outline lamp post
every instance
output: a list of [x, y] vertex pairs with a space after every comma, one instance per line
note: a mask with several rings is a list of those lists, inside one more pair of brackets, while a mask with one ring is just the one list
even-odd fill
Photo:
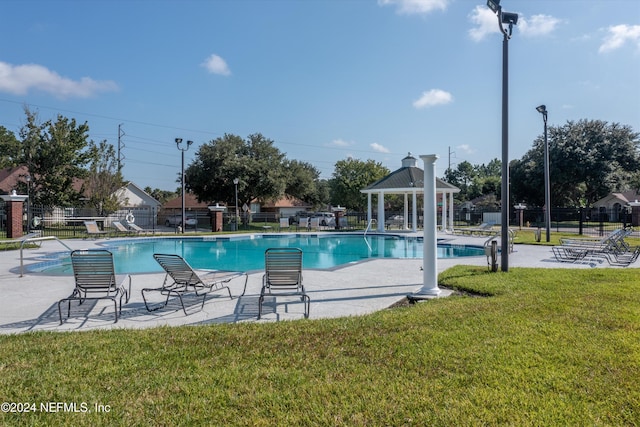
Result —
[[545, 105], [541, 105], [535, 108], [540, 113], [542, 114], [544, 123], [544, 174], [545, 196], [545, 209], [544, 213], [546, 233], [546, 242], [550, 242], [551, 207], [550, 196], [550, 183], [549, 160], [549, 149], [547, 129], [547, 110]]
[[238, 190], [239, 178], [234, 178], [233, 182], [235, 186], [235, 221], [236, 231], [239, 230], [239, 225], [238, 204]]
[[[500, 0], [487, 0], [487, 6], [497, 15], [500, 31], [503, 35], [502, 94], [502, 169], [501, 192], [501, 270], [508, 273], [509, 267], [509, 178], [508, 133], [508, 42], [512, 35], [513, 25], [516, 25], [518, 20], [518, 14], [515, 13], [503, 12], [500, 4]], [[506, 29], [503, 24], [508, 24]]]
[[182, 138], [175, 138], [175, 140], [177, 147], [181, 152], [181, 192], [182, 196], [181, 205], [181, 231], [184, 235], [185, 224], [186, 226], [185, 209], [185, 185], [184, 158], [184, 154], [189, 148], [193, 141], [186, 141], [186, 147], [181, 147]]
[[25, 177], [26, 184], [27, 188], [27, 207], [26, 205], [27, 211], [27, 233], [29, 233], [31, 228], [30, 209], [30, 187], [31, 177], [28, 173]]

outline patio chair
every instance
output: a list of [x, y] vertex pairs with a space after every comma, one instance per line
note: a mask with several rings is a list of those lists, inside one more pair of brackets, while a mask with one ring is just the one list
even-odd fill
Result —
[[149, 233], [155, 233], [155, 231], [153, 230], [148, 230], [144, 229], [137, 225], [133, 223], [127, 223], [128, 227], [133, 231], [139, 234], [140, 234], [144, 233], [145, 235]]
[[302, 229], [307, 230], [309, 230], [309, 217], [299, 218], [298, 227], [297, 225], [298, 230]]
[[309, 230], [313, 229], [318, 230], [320, 226], [320, 218], [316, 217], [313, 217], [309, 219]]
[[265, 251], [265, 273], [263, 277], [263, 282], [259, 300], [259, 308], [258, 319], [260, 319], [262, 314], [262, 305], [264, 301], [265, 294], [275, 292], [283, 296], [287, 295], [291, 296], [295, 295], [299, 295], [304, 304], [305, 314], [305, 318], [309, 317], [310, 298], [306, 293], [302, 281], [302, 262], [303, 254], [301, 249], [297, 248], [270, 248]]
[[132, 234], [132, 231], [128, 229], [119, 221], [114, 221], [111, 223], [117, 233], [122, 233], [126, 235], [128, 235]]
[[627, 229], [620, 229], [614, 231], [605, 237], [600, 239], [596, 238], [565, 238], [561, 239], [561, 245], [552, 247], [552, 250], [556, 259], [561, 262], [575, 262], [587, 259], [596, 260], [599, 262], [606, 261], [613, 266], [627, 266], [636, 261], [640, 255], [640, 247], [632, 248], [623, 240], [632, 232]]
[[[58, 303], [58, 308], [61, 325], [63, 321], [61, 307], [63, 303], [67, 302], [67, 319], [70, 315], [71, 301], [78, 301], [80, 305], [86, 300], [98, 300], [105, 299], [113, 301], [115, 312], [115, 324], [122, 309], [122, 299], [125, 298], [125, 303], [128, 303], [131, 290], [131, 275], [116, 275], [115, 272], [112, 253], [106, 250], [76, 250], [70, 253], [75, 283], [75, 288], [69, 297], [61, 299]], [[128, 280], [128, 287], [124, 286]]]
[[84, 223], [86, 230], [86, 237], [90, 236], [94, 236], [96, 238], [109, 234], [105, 231], [101, 230], [98, 226], [96, 221], [84, 221]]
[[280, 218], [279, 221], [279, 230], [281, 231], [284, 229], [289, 229], [290, 227], [289, 219], [287, 218]]
[[[183, 299], [183, 295], [188, 294], [192, 294], [203, 297], [202, 301], [201, 310], [203, 307], [208, 293], [225, 289], [227, 290], [231, 299], [233, 299], [230, 288], [226, 285], [232, 280], [236, 278], [245, 277], [244, 289], [241, 296], [245, 294], [248, 278], [248, 273], [217, 270], [213, 271], [195, 271], [181, 256], [173, 254], [153, 254], [154, 258], [166, 272], [165, 278], [161, 287], [157, 288], [146, 288], [142, 290], [142, 295], [147, 311], [154, 311], [167, 305], [171, 295], [178, 297], [185, 315], [188, 315]], [[145, 293], [149, 292], [159, 292], [166, 297], [164, 304], [160, 307], [150, 308]]]

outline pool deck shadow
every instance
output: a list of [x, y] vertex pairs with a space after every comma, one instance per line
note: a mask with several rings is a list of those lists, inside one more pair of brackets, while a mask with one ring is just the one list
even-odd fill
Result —
[[[299, 298], [282, 296], [267, 297], [263, 305], [263, 317], [257, 321], [258, 303], [262, 280], [262, 272], [250, 272], [245, 295], [241, 297], [244, 281], [231, 281], [232, 300], [224, 293], [216, 292], [208, 295], [201, 311], [202, 297], [183, 299], [189, 315], [185, 315], [178, 299], [172, 297], [164, 308], [162, 296], [152, 301], [161, 306], [158, 310], [150, 312], [146, 310], [141, 294], [143, 288], [160, 286], [164, 278], [162, 273], [133, 275], [130, 303], [124, 304], [118, 322], [114, 324], [114, 310], [112, 301], [87, 301], [81, 305], [73, 302], [70, 315], [66, 317], [66, 304], [63, 308], [63, 322], [61, 326], [58, 313], [58, 301], [70, 295], [74, 287], [73, 277], [69, 276], [54, 276], [28, 272], [20, 278], [20, 251], [2, 252], [0, 263], [0, 335], [38, 331], [79, 331], [113, 329], [135, 329], [170, 326], [249, 322], [268, 322], [304, 319], [304, 307]], [[422, 259], [375, 259], [332, 270], [304, 270], [304, 285], [311, 299], [310, 319], [332, 318], [363, 315], [388, 308], [420, 289], [423, 281]], [[516, 245], [515, 252], [510, 255], [510, 267], [567, 268], [606, 268], [606, 265], [558, 263], [554, 260], [550, 247], [521, 245]], [[51, 254], [64, 249], [48, 240], [39, 248], [25, 249], [25, 264], [40, 262]], [[487, 266], [486, 256], [438, 260], [438, 272], [458, 264]], [[447, 239], [449, 243], [482, 245], [483, 239], [442, 234], [438, 238]], [[99, 248], [99, 241], [77, 240], [64, 240], [72, 249]], [[640, 267], [640, 261], [636, 261], [630, 268]], [[443, 292], [441, 296], [446, 296], [450, 292]]]

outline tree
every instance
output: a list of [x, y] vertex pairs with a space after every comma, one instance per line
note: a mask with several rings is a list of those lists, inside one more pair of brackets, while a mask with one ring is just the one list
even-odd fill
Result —
[[174, 192], [165, 190], [155, 189], [151, 189], [151, 187], [145, 187], [144, 190], [146, 193], [150, 195], [162, 204], [167, 201], [178, 196], [180, 192]]
[[[640, 160], [639, 143], [639, 135], [628, 126], [596, 120], [581, 120], [577, 122], [569, 121], [564, 126], [548, 127], [551, 200], [554, 206], [588, 206], [611, 192], [627, 190], [633, 186], [633, 180], [637, 173]], [[511, 169], [512, 192], [515, 200], [521, 200], [533, 205], [543, 206], [544, 202], [544, 137], [539, 135], [533, 143], [533, 147], [518, 161], [512, 162]]]
[[445, 170], [444, 177], [445, 181], [461, 189], [461, 191], [454, 196], [460, 200], [465, 200], [469, 199], [468, 194], [470, 186], [477, 175], [477, 167], [467, 161], [463, 161], [457, 165], [456, 169], [449, 168]]
[[89, 204], [96, 209], [99, 215], [103, 216], [118, 210], [122, 204], [127, 202], [118, 198], [116, 191], [125, 185], [121, 172], [118, 168], [118, 163], [115, 148], [110, 144], [103, 140], [99, 145], [92, 145], [90, 149], [91, 162], [88, 174], [84, 184], [84, 188], [89, 196]]
[[78, 178], [84, 178], [87, 174], [85, 167], [91, 160], [90, 148], [92, 144], [88, 139], [89, 126], [85, 123], [78, 125], [75, 120], [58, 115], [55, 122], [49, 120], [39, 125], [37, 114], [25, 108], [26, 123], [20, 130], [22, 144], [14, 163], [26, 165], [32, 178], [32, 198], [34, 204], [40, 204], [48, 208], [75, 204], [82, 196], [82, 192], [73, 187], [74, 181]]
[[193, 162], [185, 169], [186, 181], [186, 188], [194, 193], [199, 201], [212, 202], [225, 202], [231, 204], [235, 197], [235, 187], [233, 180], [238, 177], [238, 196], [240, 204], [249, 204], [255, 199], [261, 201], [277, 199], [284, 195], [287, 186], [285, 166], [285, 157], [275, 145], [272, 140], [266, 138], [260, 134], [251, 135], [245, 140], [238, 136], [225, 133], [223, 137], [215, 139], [200, 147]]
[[331, 203], [337, 205], [341, 205], [357, 211], [365, 211], [367, 204], [367, 196], [359, 191], [390, 173], [389, 169], [385, 167], [380, 163], [372, 160], [363, 161], [351, 158], [336, 162], [333, 176], [329, 183], [331, 191]]
[[455, 195], [456, 199], [461, 201], [474, 199], [483, 196], [500, 193], [501, 175], [501, 161], [497, 159], [493, 159], [486, 165], [473, 165], [467, 161], [460, 162], [455, 170], [451, 169], [446, 169], [444, 177], [445, 181], [460, 188], [461, 191]]
[[316, 168], [309, 163], [292, 160], [286, 160], [284, 164], [284, 168], [286, 172], [286, 184], [285, 193], [286, 195], [300, 199], [317, 206], [328, 203], [328, 193], [325, 187], [321, 186], [319, 177], [320, 173]]
[[14, 133], [1, 126], [0, 127], [0, 169], [17, 166], [20, 156], [20, 143]]

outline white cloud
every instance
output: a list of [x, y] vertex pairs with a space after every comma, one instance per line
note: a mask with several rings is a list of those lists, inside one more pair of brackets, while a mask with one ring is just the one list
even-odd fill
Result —
[[347, 147], [352, 146], [356, 143], [350, 141], [346, 141], [342, 139], [339, 138], [332, 141], [330, 142], [332, 143], [327, 144], [327, 146], [338, 147]]
[[0, 92], [6, 92], [17, 95], [25, 95], [31, 90], [38, 90], [46, 92], [60, 98], [70, 98], [74, 97], [87, 98], [92, 96], [99, 92], [114, 91], [118, 90], [118, 85], [112, 81], [97, 81], [85, 76], [79, 80], [74, 80], [63, 77], [41, 65], [36, 64], [14, 65], [0, 61]]
[[461, 145], [456, 146], [456, 150], [458, 150], [462, 153], [460, 154], [473, 154], [477, 151], [468, 144], [463, 144]]
[[210, 55], [201, 65], [206, 68], [210, 73], [215, 74], [227, 76], [232, 74], [227, 64], [224, 59], [219, 56], [215, 54]]
[[[476, 41], [480, 41], [490, 34], [496, 33], [500, 34], [500, 29], [496, 15], [489, 7], [477, 5], [469, 16], [469, 19], [475, 26], [468, 31], [470, 37]], [[519, 15], [518, 24], [515, 26], [522, 35], [532, 37], [546, 35], [552, 33], [562, 21], [554, 16], [538, 14], [540, 15], [534, 15], [530, 18]]]
[[552, 16], [539, 14], [541, 15], [534, 15], [530, 18], [521, 17], [517, 25], [520, 33], [524, 36], [529, 36], [533, 37], [546, 35], [552, 33], [562, 21], [559, 19]]
[[391, 5], [395, 5], [397, 9], [397, 13], [406, 15], [419, 14], [427, 14], [435, 10], [445, 10], [451, 0], [378, 0], [378, 4], [382, 6]]
[[421, 97], [417, 100], [413, 102], [413, 106], [418, 109], [451, 103], [453, 100], [453, 96], [448, 92], [438, 89], [433, 89], [423, 93]]
[[640, 50], [640, 25], [623, 25], [619, 25], [608, 27], [608, 33], [599, 49], [600, 54], [615, 50], [622, 47], [626, 42], [635, 43]]
[[477, 5], [473, 10], [469, 16], [469, 20], [476, 26], [468, 31], [470, 37], [475, 41], [480, 41], [490, 34], [495, 33], [500, 33], [498, 24], [496, 14], [489, 9], [489, 7]]
[[369, 146], [375, 151], [381, 153], [390, 153], [390, 150], [387, 148], [377, 143], [373, 143]]

